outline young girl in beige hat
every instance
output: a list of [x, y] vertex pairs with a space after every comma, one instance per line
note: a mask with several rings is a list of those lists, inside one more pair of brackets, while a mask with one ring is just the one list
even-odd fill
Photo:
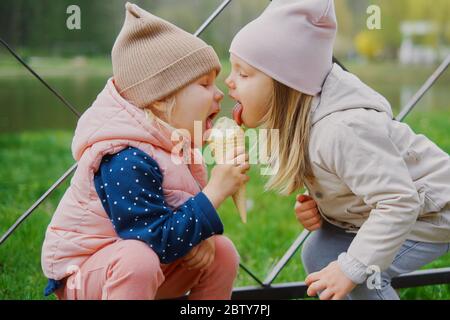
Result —
[[[113, 78], [109, 79], [104, 89], [78, 122], [72, 145], [73, 156], [79, 164], [47, 230], [42, 252], [42, 267], [49, 281], [46, 294], [56, 293], [59, 299], [149, 299], [178, 297], [188, 293], [190, 299], [229, 299], [238, 267], [238, 255], [231, 241], [223, 235], [223, 226], [216, 210], [227, 197], [235, 193], [249, 178], [244, 174], [248, 169], [243, 152], [234, 161], [240, 165], [221, 164], [214, 167], [208, 183], [206, 169], [199, 150], [203, 141], [193, 141], [195, 121], [201, 125], [203, 131], [212, 127], [212, 120], [219, 111], [223, 95], [213, 83], [221, 67], [218, 57], [212, 48], [194, 36], [132, 4], [127, 3], [125, 22], [112, 50]], [[183, 148], [178, 149], [180, 137]]]

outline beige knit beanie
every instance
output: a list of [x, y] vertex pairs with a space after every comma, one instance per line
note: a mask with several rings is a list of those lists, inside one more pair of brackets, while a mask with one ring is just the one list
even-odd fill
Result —
[[153, 15], [134, 4], [126, 3], [126, 15], [124, 24], [117, 38], [112, 50], [112, 59], [113, 75], [116, 87], [120, 94], [131, 103], [142, 108], [147, 106], [153, 102], [160, 100], [170, 95], [203, 75], [215, 70], [219, 73], [221, 68], [219, 59], [213, 48], [197, 37], [160, 18]]

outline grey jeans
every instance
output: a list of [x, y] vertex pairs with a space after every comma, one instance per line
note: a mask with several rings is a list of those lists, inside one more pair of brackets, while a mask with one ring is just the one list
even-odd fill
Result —
[[[395, 290], [391, 285], [391, 279], [398, 275], [414, 271], [444, 255], [450, 251], [450, 243], [429, 243], [406, 240], [395, 257], [390, 267], [380, 274], [381, 282], [377, 289], [369, 289], [366, 283], [359, 285], [346, 297], [351, 300], [396, 300], [400, 298]], [[355, 235], [324, 221], [321, 228], [311, 233], [302, 248], [302, 258], [304, 267], [308, 273], [316, 272], [324, 268], [331, 262], [337, 260], [340, 253], [347, 251]]]

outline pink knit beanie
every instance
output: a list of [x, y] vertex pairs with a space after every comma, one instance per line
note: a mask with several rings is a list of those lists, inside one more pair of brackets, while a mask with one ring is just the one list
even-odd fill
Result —
[[337, 26], [333, 0], [274, 0], [262, 14], [239, 31], [231, 43], [230, 52], [274, 79], [298, 91], [311, 95], [315, 95], [320, 92], [324, 81], [332, 66], [332, 55]]

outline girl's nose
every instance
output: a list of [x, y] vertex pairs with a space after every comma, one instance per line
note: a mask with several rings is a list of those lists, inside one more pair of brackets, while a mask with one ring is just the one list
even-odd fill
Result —
[[231, 89], [235, 89], [235, 85], [231, 78], [231, 75], [229, 75], [225, 80], [226, 85]]
[[224, 98], [224, 94], [221, 90], [216, 87], [215, 99], [218, 103], [219, 102]]

